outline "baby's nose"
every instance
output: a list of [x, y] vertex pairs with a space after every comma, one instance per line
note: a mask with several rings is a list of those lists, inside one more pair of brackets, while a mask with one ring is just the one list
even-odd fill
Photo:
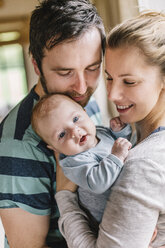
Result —
[[80, 133], [80, 128], [78, 126], [74, 126], [74, 128], [72, 130], [72, 138], [79, 138], [81, 134]]

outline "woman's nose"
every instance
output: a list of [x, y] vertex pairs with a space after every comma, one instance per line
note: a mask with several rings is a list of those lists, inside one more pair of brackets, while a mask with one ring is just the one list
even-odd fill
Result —
[[107, 89], [108, 99], [113, 102], [121, 100], [123, 97], [123, 92], [121, 87], [122, 86], [114, 82], [112, 83], [108, 83], [107, 85]]

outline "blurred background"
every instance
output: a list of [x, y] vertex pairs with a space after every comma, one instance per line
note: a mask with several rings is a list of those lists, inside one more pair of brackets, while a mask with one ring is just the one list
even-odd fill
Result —
[[[37, 77], [34, 72], [31, 62], [31, 59], [28, 53], [29, 39], [29, 23], [31, 12], [38, 3], [38, 0], [0, 0], [0, 121], [3, 119], [10, 109], [18, 103], [29, 91], [33, 85], [37, 83]], [[97, 8], [104, 22], [106, 31], [107, 32], [114, 26], [124, 20], [137, 15], [142, 11], [146, 9], [161, 11], [165, 11], [165, 0], [90, 0]], [[109, 124], [109, 118], [115, 115], [115, 110], [112, 104], [107, 101], [106, 92], [106, 87], [103, 73], [100, 84], [95, 94], [96, 99], [101, 109], [104, 126]], [[0, 248], [3, 248], [3, 241], [4, 233], [2, 225], [0, 220]]]

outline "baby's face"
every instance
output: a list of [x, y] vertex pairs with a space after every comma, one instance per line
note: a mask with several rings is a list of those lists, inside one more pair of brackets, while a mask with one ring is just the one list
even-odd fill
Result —
[[46, 132], [47, 137], [45, 137], [49, 148], [64, 154], [67, 155], [74, 155], [78, 153], [82, 152], [96, 145], [96, 129], [94, 124], [83, 109], [76, 103], [69, 99], [68, 100], [64, 99], [59, 105], [58, 107], [54, 109], [46, 120], [45, 126]]

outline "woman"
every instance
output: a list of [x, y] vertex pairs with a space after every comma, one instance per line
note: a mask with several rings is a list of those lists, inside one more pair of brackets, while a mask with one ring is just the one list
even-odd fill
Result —
[[125, 165], [118, 179], [112, 188], [99, 230], [97, 238], [88, 225], [88, 219], [83, 211], [79, 208], [76, 194], [74, 192], [74, 185], [68, 182], [69, 186], [59, 182], [56, 198], [60, 211], [61, 217], [59, 222], [60, 228], [68, 243], [68, 246], [72, 248], [102, 247], [109, 248], [144, 248], [148, 247], [156, 226], [157, 228], [157, 234], [151, 245], [153, 247], [159, 247], [165, 244], [165, 15], [157, 13], [147, 13], [135, 18], [124, 22], [113, 29], [108, 36], [106, 54], [106, 70], [108, 86], [108, 97], [115, 104], [121, 120], [126, 123], [135, 123], [137, 134], [137, 145], [130, 151], [125, 163]]

